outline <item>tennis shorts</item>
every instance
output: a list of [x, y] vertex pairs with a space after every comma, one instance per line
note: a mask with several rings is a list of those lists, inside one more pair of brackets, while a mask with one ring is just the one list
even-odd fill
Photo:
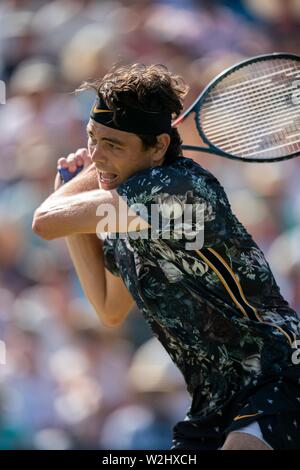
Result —
[[[260, 376], [257, 381], [256, 385], [247, 386], [235, 395], [216, 413], [205, 416], [197, 416], [192, 406], [193, 413], [189, 413], [185, 420], [177, 423], [173, 430], [173, 440], [172, 449], [216, 450], [222, 447], [229, 433], [241, 429], [241, 431], [248, 432], [245, 428], [252, 424], [249, 433], [260, 438], [273, 449], [277, 450], [300, 449], [300, 366], [291, 366], [281, 371], [279, 375]], [[252, 423], [258, 423], [259, 429], [256, 425]], [[255, 430], [261, 434], [255, 434]]]

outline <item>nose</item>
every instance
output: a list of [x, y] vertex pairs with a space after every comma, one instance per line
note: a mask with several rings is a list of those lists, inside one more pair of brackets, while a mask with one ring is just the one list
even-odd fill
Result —
[[105, 155], [104, 154], [103, 149], [101, 149], [99, 145], [96, 145], [91, 155], [91, 158], [94, 163], [105, 163], [106, 161], [107, 160]]

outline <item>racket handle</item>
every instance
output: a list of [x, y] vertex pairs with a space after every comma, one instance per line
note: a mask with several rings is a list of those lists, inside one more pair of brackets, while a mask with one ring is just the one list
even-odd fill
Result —
[[76, 176], [83, 168], [83, 166], [80, 166], [79, 168], [78, 166], [75, 172], [70, 172], [68, 169], [64, 168], [59, 168], [58, 171], [60, 175], [61, 180], [65, 183], [67, 182]]

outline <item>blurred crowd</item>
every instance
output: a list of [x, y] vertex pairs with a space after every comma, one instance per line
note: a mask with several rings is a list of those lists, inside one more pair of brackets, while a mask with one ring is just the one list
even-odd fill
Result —
[[[174, 72], [181, 74], [191, 86], [185, 105], [190, 104], [208, 82], [220, 71], [243, 58], [276, 51], [300, 53], [300, 0], [53, 0], [2, 0], [0, 4], [0, 79], [6, 84], [6, 100], [0, 99], [0, 339], [6, 348], [6, 360], [0, 358], [0, 449], [168, 449], [171, 445], [171, 431], [176, 421], [183, 419], [190, 402], [181, 376], [151, 332], [137, 309], [133, 309], [123, 326], [114, 329], [104, 327], [84, 297], [70, 260], [64, 240], [43, 241], [31, 232], [33, 210], [53, 191], [57, 159], [86, 145], [86, 125], [93, 96], [88, 92], [77, 94], [72, 93], [84, 79], [100, 77], [115, 63], [164, 63]], [[233, 209], [265, 253], [282, 293], [296, 311], [300, 314], [300, 158], [274, 164], [246, 164], [204, 154], [185, 153], [217, 175], [227, 192]], [[201, 144], [192, 120], [182, 124], [181, 134], [185, 143]]]

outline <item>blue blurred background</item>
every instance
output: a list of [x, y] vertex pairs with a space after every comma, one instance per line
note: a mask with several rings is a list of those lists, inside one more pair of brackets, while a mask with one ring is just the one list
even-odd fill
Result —
[[[72, 91], [85, 79], [101, 76], [115, 63], [164, 63], [174, 72], [181, 74], [191, 86], [185, 105], [190, 104], [209, 80], [226, 67], [244, 58], [269, 52], [282, 51], [300, 54], [300, 0], [168, 0], [119, 0], [113, 1], [77, 0], [3, 0], [0, 4], [0, 79], [6, 83], [6, 104], [0, 104], [0, 340], [6, 344], [6, 364], [0, 363], [0, 449], [166, 449], [170, 447], [172, 426], [184, 417], [190, 402], [181, 377], [158, 342], [152, 335], [138, 310], [134, 308], [123, 326], [116, 329], [104, 328], [84, 297], [74, 271], [63, 239], [45, 242], [31, 232], [32, 212], [52, 191], [57, 159], [86, 145], [85, 127], [92, 99], [90, 93], [73, 96]], [[232, 208], [264, 251], [283, 294], [295, 310], [300, 313], [300, 159], [273, 164], [244, 164], [205, 154], [186, 154], [217, 175], [228, 193]], [[180, 128], [185, 143], [200, 144], [193, 120], [189, 119]]]

